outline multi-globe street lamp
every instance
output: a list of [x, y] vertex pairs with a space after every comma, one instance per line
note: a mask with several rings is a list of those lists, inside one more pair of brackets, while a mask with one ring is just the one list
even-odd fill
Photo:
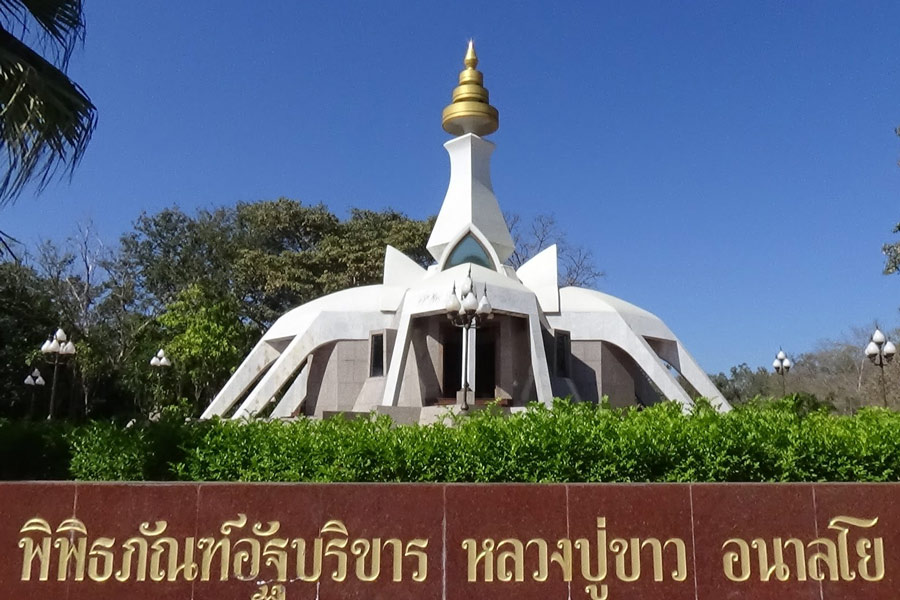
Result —
[[462, 332], [462, 384], [460, 409], [466, 411], [469, 407], [468, 401], [470, 392], [468, 372], [469, 346], [469, 329], [476, 329], [493, 317], [492, 307], [487, 297], [486, 283], [480, 300], [477, 298], [470, 271], [460, 285], [459, 295], [457, 295], [455, 282], [446, 300], [445, 309], [448, 318], [454, 326], [461, 328]]
[[157, 380], [156, 384], [155, 401], [158, 401], [161, 393], [163, 373], [163, 371], [172, 366], [170, 359], [166, 355], [164, 349], [160, 348], [156, 354], [150, 359], [149, 363], [157, 373]]
[[163, 349], [159, 349], [159, 350], [150, 361], [150, 365], [154, 367], [163, 368], [170, 367], [172, 363], [165, 353]]
[[48, 420], [52, 419], [55, 408], [55, 402], [57, 385], [58, 371], [60, 363], [71, 356], [75, 356], [76, 350], [74, 343], [68, 339], [66, 334], [61, 327], [56, 332], [49, 337], [40, 348], [41, 352], [48, 358], [48, 361], [54, 366], [51, 388], [50, 406], [48, 412]]
[[784, 351], [780, 349], [777, 354], [775, 359], [772, 364], [775, 371], [781, 376], [782, 388], [782, 396], [786, 396], [786, 382], [785, 378], [787, 374], [792, 366], [792, 362], [787, 357]]
[[881, 375], [880, 374], [883, 400], [883, 405], [887, 407], [886, 387], [885, 382], [884, 367], [886, 363], [890, 363], [896, 353], [896, 346], [891, 342], [887, 340], [885, 335], [877, 327], [865, 349], [865, 353], [871, 362], [880, 369]]
[[28, 418], [32, 419], [35, 405], [35, 391], [36, 387], [42, 387], [45, 385], [45, 381], [40, 372], [36, 367], [24, 380], [24, 384], [30, 387], [31, 395], [30, 404], [28, 410]]

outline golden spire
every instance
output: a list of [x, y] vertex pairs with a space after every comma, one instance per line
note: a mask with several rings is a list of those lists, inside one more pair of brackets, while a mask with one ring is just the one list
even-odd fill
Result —
[[459, 136], [468, 133], [472, 133], [479, 136], [486, 136], [496, 131], [499, 126], [499, 114], [496, 108], [489, 104], [489, 91], [483, 87], [483, 74], [476, 69], [478, 60], [474, 47], [474, 43], [471, 39], [464, 59], [465, 69], [459, 73], [459, 85], [453, 90], [451, 103], [443, 109], [442, 124], [444, 130], [453, 135]]

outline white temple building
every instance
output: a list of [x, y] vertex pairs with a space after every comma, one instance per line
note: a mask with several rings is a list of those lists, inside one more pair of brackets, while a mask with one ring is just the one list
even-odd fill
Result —
[[450, 156], [450, 184], [426, 247], [437, 262], [425, 269], [389, 245], [386, 249], [383, 283], [333, 293], [288, 311], [269, 329], [205, 411], [203, 417], [262, 417], [327, 416], [337, 413], [387, 413], [400, 422], [432, 422], [449, 409], [461, 410], [494, 400], [516, 412], [534, 401], [549, 404], [555, 396], [597, 404], [605, 395], [613, 406], [647, 405], [666, 400], [678, 402], [687, 410], [693, 405], [690, 387], [723, 411], [731, 408], [671, 330], [658, 317], [621, 299], [590, 289], [558, 286], [557, 247], [548, 247], [516, 270], [506, 263], [515, 246], [491, 185], [490, 158], [495, 146], [483, 138], [499, 128], [499, 116], [489, 99], [471, 42], [450, 104], [443, 111], [443, 128], [455, 137], [444, 144]]

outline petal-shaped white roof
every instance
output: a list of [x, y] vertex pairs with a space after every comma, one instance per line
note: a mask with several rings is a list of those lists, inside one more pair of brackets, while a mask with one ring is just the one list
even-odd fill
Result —
[[613, 296], [594, 290], [569, 286], [560, 289], [560, 312], [562, 316], [571, 313], [613, 313], [620, 316], [638, 335], [669, 339], [673, 339], [674, 335], [664, 322], [655, 315], [635, 305]]
[[272, 340], [293, 337], [297, 332], [304, 329], [323, 312], [345, 312], [349, 315], [368, 312], [380, 313], [381, 291], [382, 285], [371, 285], [339, 291], [316, 299], [292, 309], [279, 318], [265, 334], [263, 339]]

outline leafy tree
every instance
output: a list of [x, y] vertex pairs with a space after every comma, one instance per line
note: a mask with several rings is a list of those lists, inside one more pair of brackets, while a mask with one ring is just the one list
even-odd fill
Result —
[[322, 295], [315, 283], [321, 272], [313, 255], [320, 240], [337, 226], [337, 218], [322, 205], [308, 206], [286, 198], [271, 202], [241, 203], [233, 207], [199, 212], [193, 217], [174, 207], [153, 215], [143, 214], [135, 224], [135, 230], [122, 237], [117, 270], [130, 282], [143, 310], [156, 315], [186, 288], [198, 282], [210, 294], [237, 298], [242, 304], [242, 316], [264, 328], [288, 308]]
[[[33, 268], [10, 261], [0, 262], [0, 413], [23, 415], [27, 413], [25, 406], [30, 400], [30, 391], [22, 383], [33, 367], [41, 368], [47, 376], [47, 371], [41, 362], [37, 349], [55, 327], [56, 317], [51, 295], [38, 274]], [[33, 390], [37, 393], [43, 390]]]
[[385, 244], [392, 244], [424, 265], [431, 259], [424, 247], [431, 227], [430, 221], [417, 221], [391, 210], [383, 211], [353, 210], [349, 219], [341, 221], [323, 205], [305, 205], [297, 201], [282, 198], [275, 201], [240, 203], [233, 207], [199, 212], [193, 217], [175, 208], [138, 218], [134, 231], [123, 236], [117, 270], [132, 283], [134, 292], [147, 313], [157, 314], [182, 291], [193, 284], [200, 284], [207, 294], [238, 299], [241, 316], [262, 331], [289, 309], [339, 289], [376, 282], [382, 277]]
[[390, 210], [379, 212], [353, 208], [350, 219], [341, 223], [323, 239], [320, 247], [321, 273], [318, 280], [323, 292], [328, 293], [352, 287], [377, 283], [382, 280], [386, 245], [391, 245], [425, 267], [434, 261], [425, 246], [433, 224], [433, 219], [420, 221], [410, 219], [401, 213]]
[[310, 301], [326, 292], [320, 281], [324, 268], [320, 247], [326, 239], [340, 229], [339, 219], [323, 205], [306, 206], [297, 201], [281, 198], [276, 201], [238, 204], [235, 208], [235, 231], [233, 241], [235, 256], [233, 282], [234, 292], [243, 305], [243, 315], [263, 330], [291, 307]]
[[730, 374], [720, 373], [710, 376], [713, 382], [725, 398], [732, 404], [740, 404], [745, 403], [756, 397], [781, 395], [780, 383], [775, 382], [773, 376], [764, 367], [759, 367], [754, 371], [745, 363], [730, 368]]
[[[189, 385], [195, 410], [203, 406], [224, 383], [249, 350], [256, 336], [255, 332], [240, 320], [240, 308], [236, 299], [220, 298], [209, 294], [198, 285], [192, 285], [181, 292], [158, 319], [162, 329], [161, 334], [166, 341], [165, 348], [173, 363], [173, 369], [180, 388], [184, 385]], [[165, 374], [161, 372], [157, 375], [161, 377]]]
[[[0, 181], [0, 205], [15, 198], [29, 181], [36, 180], [42, 188], [63, 165], [70, 173], [83, 155], [96, 123], [96, 109], [84, 91], [66, 75], [69, 58], [84, 34], [83, 0], [3, 0], [0, 4], [0, 141], [7, 155], [7, 171]], [[45, 57], [31, 48], [29, 44], [40, 47]], [[13, 34], [13, 30], [21, 32], [19, 37]]]
[[[74, 369], [74, 387], [78, 397], [67, 394], [63, 398], [70, 398], [68, 413], [72, 416], [90, 413], [92, 401], [115, 401], [118, 395], [111, 393], [110, 381], [117, 374], [122, 354], [116, 344], [118, 338], [112, 328], [113, 323], [107, 302], [111, 289], [108, 270], [111, 254], [98, 237], [92, 223], [77, 226], [76, 232], [61, 245], [46, 240], [40, 244], [35, 262], [53, 302], [58, 326], [62, 326], [76, 343], [77, 353], [69, 367]], [[95, 397], [95, 390], [105, 390], [99, 397]]]

